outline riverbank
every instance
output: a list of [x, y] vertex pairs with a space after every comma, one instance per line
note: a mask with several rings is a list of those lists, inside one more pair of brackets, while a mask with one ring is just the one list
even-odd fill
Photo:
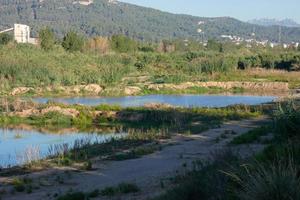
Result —
[[219, 82], [210, 81], [206, 82], [200, 82], [197, 81], [193, 82], [187, 82], [176, 84], [164, 84], [142, 83], [130, 86], [122, 85], [107, 87], [95, 84], [84, 85], [66, 86], [32, 87], [17, 87], [6, 93], [8, 96], [47, 97], [80, 96], [97, 96], [108, 97], [131, 96], [143, 95], [158, 94], [234, 94], [239, 94], [271, 95], [275, 94], [281, 96], [287, 96], [290, 92], [288, 83], [282, 82], [241, 82], [237, 81]]

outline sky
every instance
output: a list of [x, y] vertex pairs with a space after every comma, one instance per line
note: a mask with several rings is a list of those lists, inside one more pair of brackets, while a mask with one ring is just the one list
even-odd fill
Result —
[[153, 8], [174, 13], [187, 14], [204, 17], [213, 17], [228, 16], [236, 18], [245, 21], [253, 19], [264, 18], [271, 18], [282, 19], [289, 18], [294, 20], [300, 23], [300, 0], [118, 0], [120, 1], [139, 5]]

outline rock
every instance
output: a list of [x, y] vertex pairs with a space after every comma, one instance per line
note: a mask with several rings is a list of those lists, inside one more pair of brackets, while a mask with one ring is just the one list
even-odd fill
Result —
[[84, 86], [84, 87], [83, 89], [88, 92], [91, 93], [93, 93], [97, 95], [102, 91], [103, 91], [103, 88], [100, 86], [96, 84], [91, 84]]
[[128, 86], [130, 87], [126, 87], [124, 90], [125, 95], [132, 96], [130, 95], [135, 95], [139, 94], [142, 90], [141, 88], [134, 86]]
[[27, 109], [22, 111], [16, 112], [11, 113], [11, 116], [28, 117], [34, 115], [39, 115], [40, 111], [39, 113], [39, 110], [33, 108], [31, 109]]
[[41, 114], [43, 115], [48, 113], [51, 112], [57, 112], [67, 116], [76, 117], [81, 113], [75, 109], [69, 108], [62, 108], [58, 106], [52, 106], [41, 110]]
[[16, 87], [18, 88], [14, 88], [10, 94], [13, 96], [24, 94], [30, 91], [31, 90], [33, 90], [33, 88], [27, 87]]
[[150, 109], [165, 109], [174, 108], [174, 106], [170, 104], [153, 103], [147, 103], [149, 104], [145, 104], [144, 107]]
[[83, 85], [74, 85], [76, 86], [72, 86], [66, 89], [69, 93], [72, 93], [79, 94], [85, 86]]

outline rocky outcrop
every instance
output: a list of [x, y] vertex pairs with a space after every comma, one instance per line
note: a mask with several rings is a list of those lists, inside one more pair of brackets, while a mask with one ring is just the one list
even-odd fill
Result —
[[20, 111], [17, 111], [9, 113], [10, 116], [17, 116], [22, 117], [37, 116], [44, 115], [51, 112], [57, 112], [63, 114], [63, 115], [73, 117], [73, 118], [78, 116], [80, 113], [78, 110], [70, 108], [62, 108], [58, 106], [51, 106], [40, 110], [36, 108], [25, 109]]
[[100, 86], [96, 84], [90, 84], [83, 87], [84, 92], [85, 91], [91, 93], [98, 94], [103, 91], [103, 88]]
[[135, 95], [139, 94], [142, 90], [142, 89], [136, 86], [129, 86], [124, 89], [124, 94], [129, 96], [134, 95]]
[[11, 92], [10, 95], [15, 96], [25, 94], [30, 91], [35, 89], [28, 87], [16, 87], [18, 88], [14, 88]]
[[62, 108], [58, 106], [52, 106], [41, 110], [41, 112], [39, 112], [43, 115], [51, 112], [57, 112], [67, 116], [73, 117], [77, 117], [80, 113], [78, 110], [70, 108]]
[[193, 87], [213, 88], [212, 87], [227, 89], [242, 88], [248, 90], [274, 90], [285, 91], [289, 90], [289, 86], [288, 83], [280, 82], [185, 82], [187, 83], [182, 83], [177, 85], [173, 84], [152, 84], [148, 85], [148, 89], [157, 91], [163, 89], [184, 90]]
[[100, 85], [96, 84], [90, 84], [86, 85], [82, 85], [66, 86], [55, 86], [39, 87], [35, 88], [27, 87], [21, 87], [15, 88], [11, 91], [10, 95], [14, 96], [21, 95], [28, 93], [29, 91], [33, 91], [38, 94], [42, 94], [44, 92], [60, 92], [66, 95], [76, 95], [82, 93], [86, 93], [92, 95], [99, 95], [103, 90], [103, 89]]

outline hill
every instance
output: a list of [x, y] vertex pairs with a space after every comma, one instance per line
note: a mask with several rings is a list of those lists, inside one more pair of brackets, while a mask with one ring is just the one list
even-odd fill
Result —
[[264, 18], [262, 19], [256, 19], [248, 21], [249, 23], [265, 26], [278, 26], [295, 27], [300, 27], [300, 24], [299, 24], [295, 21], [291, 19], [285, 19], [281, 20], [273, 19]]
[[[201, 37], [197, 31], [200, 28], [204, 31], [204, 38], [218, 38], [222, 35], [234, 35], [249, 39], [254, 29], [256, 29], [256, 39], [266, 39], [277, 42], [278, 36], [278, 26], [266, 27], [243, 22], [229, 17], [213, 18], [207, 18], [173, 14], [153, 9], [110, 0], [94, 0], [94, 2], [88, 5], [83, 5], [73, 0], [32, 0], [28, 1], [12, 0], [0, 0], [0, 29], [11, 27], [15, 23], [24, 23], [30, 25], [33, 29], [33, 35], [42, 27], [47, 26], [51, 26], [60, 37], [67, 31], [71, 29], [78, 31], [88, 36], [101, 35], [109, 36], [115, 34], [124, 34], [140, 40], [152, 41], [164, 39], [185, 38], [191, 38], [198, 39]], [[296, 41], [300, 41], [300, 28], [284, 27], [282, 31], [282, 41], [287, 42]], [[199, 28], [199, 21], [205, 22]]]

